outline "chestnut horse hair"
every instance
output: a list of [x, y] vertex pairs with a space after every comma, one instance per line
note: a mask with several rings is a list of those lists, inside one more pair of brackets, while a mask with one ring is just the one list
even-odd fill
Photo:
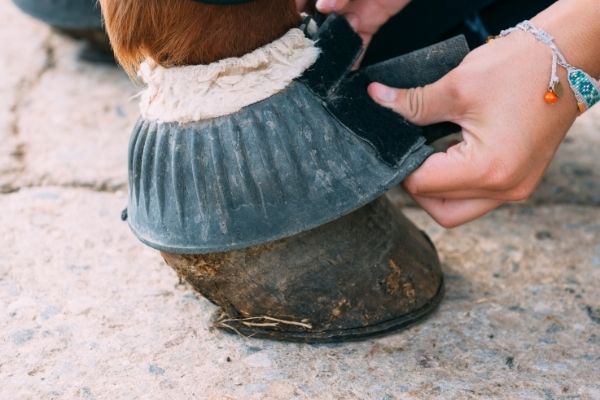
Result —
[[296, 8], [295, 0], [254, 0], [246, 4], [230, 5], [210, 5], [188, 0], [99, 0], [102, 10], [107, 30], [116, 56], [119, 62], [130, 75], [134, 76], [141, 62], [149, 58], [164, 67], [207, 64], [229, 57], [239, 57], [267, 44], [284, 35], [287, 31], [300, 23], [301, 18]]

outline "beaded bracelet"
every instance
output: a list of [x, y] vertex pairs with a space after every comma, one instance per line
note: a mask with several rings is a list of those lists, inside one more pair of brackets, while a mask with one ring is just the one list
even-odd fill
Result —
[[551, 76], [547, 91], [544, 96], [544, 101], [549, 104], [555, 104], [563, 94], [563, 88], [557, 73], [557, 69], [559, 65], [566, 69], [569, 84], [577, 100], [578, 108], [580, 113], [584, 112], [600, 101], [600, 83], [582, 70], [568, 63], [556, 44], [555, 39], [547, 32], [536, 27], [530, 21], [526, 20], [515, 27], [505, 30], [500, 33], [499, 37], [504, 37], [516, 31], [522, 31], [533, 34], [537, 40], [549, 46], [552, 52], [552, 69]]

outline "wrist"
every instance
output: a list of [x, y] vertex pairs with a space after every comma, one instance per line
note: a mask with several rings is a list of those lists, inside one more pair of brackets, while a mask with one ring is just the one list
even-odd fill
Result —
[[542, 29], [548, 32], [554, 37], [559, 48], [571, 64], [582, 69], [595, 78], [600, 77], [600, 22], [600, 2], [596, 0], [561, 0], [533, 18], [532, 22]]
[[[564, 121], [570, 121], [569, 125], [575, 120], [579, 113], [576, 99], [567, 82], [567, 70], [557, 65], [556, 76], [560, 84], [556, 86], [552, 85], [553, 50], [548, 45], [539, 40], [533, 32], [516, 29], [512, 33], [503, 31], [501, 40], [508, 55], [505, 56], [514, 67], [529, 78], [519, 86], [519, 90], [534, 93], [535, 103], [542, 107], [538, 111], [539, 115], [558, 116]], [[555, 95], [555, 101], [548, 101], [547, 96], [551, 90]]]

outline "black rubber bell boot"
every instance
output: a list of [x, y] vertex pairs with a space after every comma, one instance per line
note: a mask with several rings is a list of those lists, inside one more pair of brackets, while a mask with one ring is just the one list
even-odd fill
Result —
[[215, 327], [247, 336], [301, 342], [325, 342], [354, 340], [388, 333], [410, 325], [433, 311], [443, 296], [443, 279], [437, 254], [431, 242], [382, 195], [416, 169], [434, 151], [425, 143], [455, 129], [447, 126], [424, 129], [410, 124], [394, 113], [378, 106], [367, 96], [366, 85], [375, 80], [399, 87], [411, 87], [433, 82], [460, 63], [467, 51], [464, 39], [459, 38], [355, 72], [350, 72], [363, 43], [344, 18], [333, 16], [321, 26], [315, 38], [322, 55], [303, 75], [276, 95], [226, 116], [183, 124], [141, 118], [134, 129], [129, 148], [129, 183], [128, 222], [134, 234], [146, 245], [163, 252], [164, 259], [199, 292], [221, 308], [215, 318]]
[[101, 11], [97, 0], [13, 0], [14, 4], [27, 14], [48, 24], [67, 36], [80, 40], [85, 40], [86, 46], [79, 54], [80, 59], [86, 62], [116, 64], [110, 45], [108, 37], [103, 29]]
[[203, 255], [179, 255], [163, 253], [166, 262], [171, 266], [198, 291], [221, 308], [215, 319], [215, 326], [226, 331], [251, 337], [300, 342], [331, 342], [361, 339], [393, 332], [417, 322], [435, 309], [443, 295], [443, 278], [437, 253], [430, 240], [395, 207], [385, 196], [374, 202], [336, 221], [289, 238], [243, 250]]

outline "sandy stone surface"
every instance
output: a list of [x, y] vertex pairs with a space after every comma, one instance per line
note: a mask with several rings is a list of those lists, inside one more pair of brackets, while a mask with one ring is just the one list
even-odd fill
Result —
[[123, 193], [99, 193], [91, 190], [44, 187], [24, 190], [0, 197], [0, 234], [4, 242], [0, 252], [1, 355], [0, 368], [1, 391], [19, 399], [110, 399], [121, 398], [296, 399], [507, 398], [600, 398], [600, 306], [600, 210], [593, 207], [575, 206], [520, 207], [501, 210], [472, 225], [450, 232], [435, 227], [420, 211], [410, 210], [409, 215], [432, 234], [444, 260], [448, 295], [437, 313], [420, 325], [390, 337], [358, 343], [318, 346], [276, 343], [238, 337], [209, 329], [213, 306], [178, 281], [174, 273], [163, 264], [156, 253], [138, 244], [118, 217], [126, 199]]
[[429, 233], [439, 249], [444, 266], [447, 294], [439, 310], [423, 323], [393, 336], [356, 343], [317, 346], [279, 343], [245, 338], [210, 329], [214, 306], [183, 284], [155, 252], [141, 245], [119, 219], [126, 202], [126, 153], [129, 131], [136, 117], [136, 105], [129, 99], [138, 90], [116, 69], [82, 63], [75, 58], [81, 45], [61, 37], [16, 11], [9, 1], [0, 3], [0, 134], [0, 322], [0, 399], [399, 399], [600, 399], [600, 161], [600, 107], [577, 122], [534, 198], [528, 203], [506, 207], [473, 224], [450, 231], [438, 227], [421, 210], [407, 209], [408, 216]]
[[104, 190], [124, 189], [126, 185], [126, 173], [127, 145], [132, 122], [137, 118], [138, 108], [132, 98], [138, 90], [123, 72], [110, 65], [95, 65], [79, 62], [76, 58], [81, 45], [55, 34], [48, 43], [52, 50], [47, 62], [49, 66], [38, 79], [36, 84], [23, 97], [23, 103], [19, 110], [17, 122], [19, 133], [25, 143], [24, 156], [25, 168], [21, 177], [22, 185], [35, 185], [83, 186]]
[[596, 107], [577, 121], [567, 136], [559, 150], [558, 156], [552, 164], [541, 185], [530, 201], [537, 204], [551, 203], [574, 204], [600, 206], [600, 107]]

